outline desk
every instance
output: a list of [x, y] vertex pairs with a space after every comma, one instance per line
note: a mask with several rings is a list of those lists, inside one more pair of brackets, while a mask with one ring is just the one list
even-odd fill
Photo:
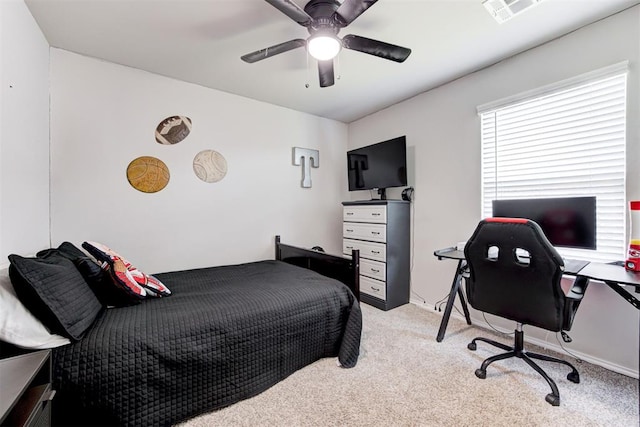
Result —
[[591, 262], [576, 274], [569, 274], [578, 277], [583, 277], [589, 280], [595, 280], [603, 282], [636, 308], [640, 310], [640, 301], [620, 285], [635, 286], [635, 292], [640, 294], [640, 273], [636, 273], [628, 271], [622, 266], [593, 262]]
[[462, 291], [461, 284], [462, 279], [467, 270], [467, 264], [464, 256], [464, 252], [451, 247], [435, 251], [434, 254], [439, 260], [446, 259], [458, 260], [458, 263], [444, 313], [437, 336], [437, 342], [441, 342], [443, 339], [455, 300], [457, 294], [460, 299], [467, 324], [471, 325], [470, 315], [468, 309], [467, 304]]
[[[577, 273], [569, 272], [564, 273], [568, 276], [573, 276], [584, 281], [584, 286], [588, 285], [590, 280], [595, 280], [603, 282], [619, 295], [636, 308], [640, 310], [640, 301], [625, 289], [622, 285], [626, 285], [635, 286], [635, 292], [640, 294], [640, 273], [629, 272], [622, 266], [593, 262], [591, 262]], [[456, 250], [456, 248], [451, 247], [434, 251], [434, 255], [440, 260], [445, 259], [457, 260], [458, 263], [445, 310], [440, 326], [437, 337], [437, 342], [442, 342], [446, 330], [456, 295], [460, 298], [467, 324], [471, 325], [467, 304], [462, 291], [461, 284], [462, 279], [467, 272], [467, 266], [463, 251]]]

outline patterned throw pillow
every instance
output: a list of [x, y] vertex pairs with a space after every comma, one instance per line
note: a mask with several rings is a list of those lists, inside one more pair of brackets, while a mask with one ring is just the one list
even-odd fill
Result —
[[130, 262], [108, 247], [99, 243], [93, 242], [84, 242], [81, 246], [85, 249], [99, 261], [102, 262], [102, 268], [110, 272], [112, 278], [116, 286], [133, 298], [138, 299], [143, 299], [147, 297], [163, 297], [171, 295], [171, 291], [161, 282], [153, 276], [145, 274], [133, 266]]

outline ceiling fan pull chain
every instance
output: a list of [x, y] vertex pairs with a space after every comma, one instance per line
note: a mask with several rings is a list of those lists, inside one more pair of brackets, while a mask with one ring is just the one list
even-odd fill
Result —
[[341, 76], [341, 72], [340, 61], [339, 59], [340, 55], [338, 55], [337, 57], [336, 55], [334, 62], [336, 73], [336, 79], [340, 80]]
[[306, 50], [306, 77], [305, 88], [307, 88], [307, 90], [310, 86], [310, 84], [309, 81], [310, 81], [309, 74], [310, 76], [309, 55], [308, 50]]

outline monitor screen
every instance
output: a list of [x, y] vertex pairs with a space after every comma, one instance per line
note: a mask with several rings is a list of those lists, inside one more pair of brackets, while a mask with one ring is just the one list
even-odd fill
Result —
[[347, 152], [348, 178], [349, 191], [375, 189], [382, 189], [390, 187], [407, 186], [406, 149], [406, 136], [396, 138]]
[[527, 199], [493, 200], [493, 217], [502, 217], [525, 218], [535, 221], [542, 229], [548, 239], [555, 246], [596, 250], [596, 197], [568, 197], [566, 198], [545, 198]]

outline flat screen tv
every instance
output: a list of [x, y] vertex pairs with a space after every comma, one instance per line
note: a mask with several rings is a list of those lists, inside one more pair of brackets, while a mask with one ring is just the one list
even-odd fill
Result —
[[386, 188], [407, 186], [406, 137], [402, 136], [393, 139], [356, 149], [347, 152], [348, 180], [349, 191], [377, 189], [382, 199], [386, 199]]
[[596, 197], [566, 197], [564, 198], [546, 198], [499, 200], [493, 200], [492, 205], [494, 217], [526, 218], [535, 221], [542, 229], [553, 246], [596, 250]]

